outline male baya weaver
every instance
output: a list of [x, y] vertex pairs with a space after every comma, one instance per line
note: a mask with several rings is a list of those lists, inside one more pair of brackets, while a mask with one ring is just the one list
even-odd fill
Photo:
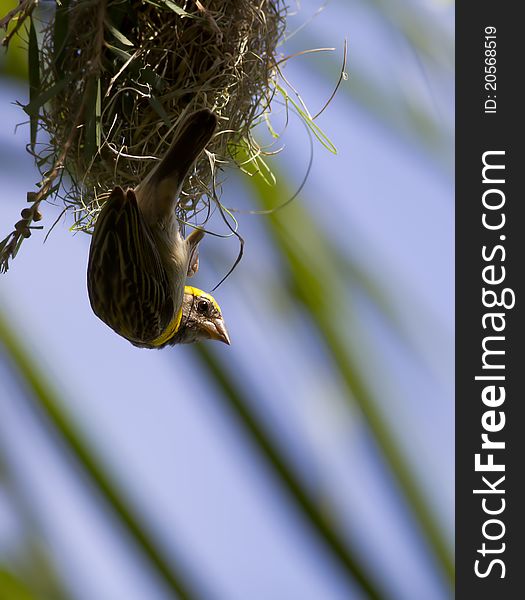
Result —
[[217, 116], [207, 108], [191, 113], [183, 122], [170, 148], [162, 159], [136, 188], [125, 191], [120, 187], [115, 187], [102, 208], [95, 225], [90, 247], [87, 274], [88, 293], [93, 310], [98, 317], [116, 332], [138, 347], [158, 348], [179, 343], [188, 343], [203, 339], [212, 339], [231, 344], [219, 306], [211, 295], [196, 288], [185, 285], [187, 277], [194, 275], [198, 269], [198, 245], [205, 232], [195, 228], [187, 238], [182, 237], [175, 211], [185, 178], [213, 135], [217, 125]]

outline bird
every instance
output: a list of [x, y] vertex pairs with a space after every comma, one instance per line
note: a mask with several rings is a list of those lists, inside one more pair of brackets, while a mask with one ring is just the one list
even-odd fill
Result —
[[186, 285], [186, 280], [197, 272], [199, 263], [198, 246], [205, 232], [197, 227], [184, 239], [176, 213], [177, 203], [186, 177], [214, 134], [218, 123], [217, 115], [208, 109], [200, 109], [186, 116], [176, 132], [172, 144], [164, 156], [135, 188], [115, 187], [102, 207], [95, 224], [90, 245], [87, 272], [87, 284], [89, 300], [94, 313], [114, 331], [137, 347], [156, 348], [208, 339], [217, 340], [230, 345], [230, 339], [219, 305], [210, 294], [192, 286]]

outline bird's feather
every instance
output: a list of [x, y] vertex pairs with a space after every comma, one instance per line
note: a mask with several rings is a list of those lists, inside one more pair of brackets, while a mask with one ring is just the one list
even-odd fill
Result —
[[90, 300], [95, 313], [118, 333], [131, 341], [147, 342], [158, 337], [166, 328], [174, 316], [175, 311], [169, 279], [152, 236], [152, 232], [140, 213], [133, 190], [124, 191], [116, 187], [99, 215], [91, 246], [88, 269], [88, 288]]

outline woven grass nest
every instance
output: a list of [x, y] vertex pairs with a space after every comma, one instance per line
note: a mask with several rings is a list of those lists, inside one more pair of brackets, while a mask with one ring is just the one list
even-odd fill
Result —
[[[218, 200], [216, 175], [219, 167], [254, 160], [261, 152], [251, 134], [252, 129], [268, 111], [278, 75], [277, 47], [284, 34], [286, 6], [279, 0], [62, 0], [48, 19], [36, 18], [36, 0], [21, 0], [17, 16], [18, 25], [29, 18], [29, 67], [30, 101], [24, 108], [31, 121], [31, 150], [43, 176], [38, 191], [27, 193], [31, 206], [15, 228], [19, 235], [18, 244], [29, 235], [32, 222], [38, 219], [38, 204], [49, 196], [56, 194], [74, 214], [74, 229], [90, 231], [102, 203], [115, 185], [134, 187], [168, 148], [181, 118], [196, 109], [206, 107], [214, 111], [220, 120], [217, 132], [186, 183], [179, 206], [181, 220], [205, 222], [211, 203]], [[2, 251], [16, 240], [6, 238]]]
[[73, 188], [66, 196], [66, 202], [79, 209], [77, 226], [89, 226], [101, 198], [117, 184], [134, 187], [152, 167], [152, 159], [163, 155], [172, 141], [173, 132], [182, 116], [198, 108], [209, 107], [220, 119], [219, 132], [208, 148], [213, 157], [204, 153], [186, 187], [180, 205], [188, 218], [200, 209], [200, 199], [212, 196], [212, 165], [233, 162], [240, 144], [255, 148], [249, 131], [268, 106], [275, 73], [275, 50], [284, 28], [284, 9], [277, 0], [208, 0], [205, 7], [199, 2], [100, 0], [73, 2], [66, 10], [60, 9], [53, 24], [45, 30], [42, 48], [43, 70], [41, 76], [47, 89], [62, 83], [63, 87], [43, 111], [41, 122], [50, 135], [52, 147], [60, 152], [74, 131], [74, 137], [64, 165], [73, 182]]

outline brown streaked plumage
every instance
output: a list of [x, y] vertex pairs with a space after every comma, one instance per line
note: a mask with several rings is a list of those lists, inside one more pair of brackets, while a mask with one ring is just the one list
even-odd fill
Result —
[[211, 138], [216, 128], [217, 118], [211, 111], [204, 109], [189, 115], [182, 124], [171, 147], [163, 158], [134, 190], [115, 187], [99, 214], [92, 237], [88, 264], [87, 279], [89, 298], [95, 314], [117, 333], [138, 347], [159, 348], [169, 344], [190, 342], [199, 339], [218, 339], [229, 344], [229, 339], [219, 310], [205, 313], [197, 311], [198, 302], [192, 302], [190, 297], [203, 295], [210, 298], [218, 306], [210, 296], [199, 290], [185, 286], [186, 279], [198, 270], [198, 244], [203, 236], [203, 231], [195, 230], [184, 240], [175, 213], [176, 205], [185, 179], [196, 160]]

